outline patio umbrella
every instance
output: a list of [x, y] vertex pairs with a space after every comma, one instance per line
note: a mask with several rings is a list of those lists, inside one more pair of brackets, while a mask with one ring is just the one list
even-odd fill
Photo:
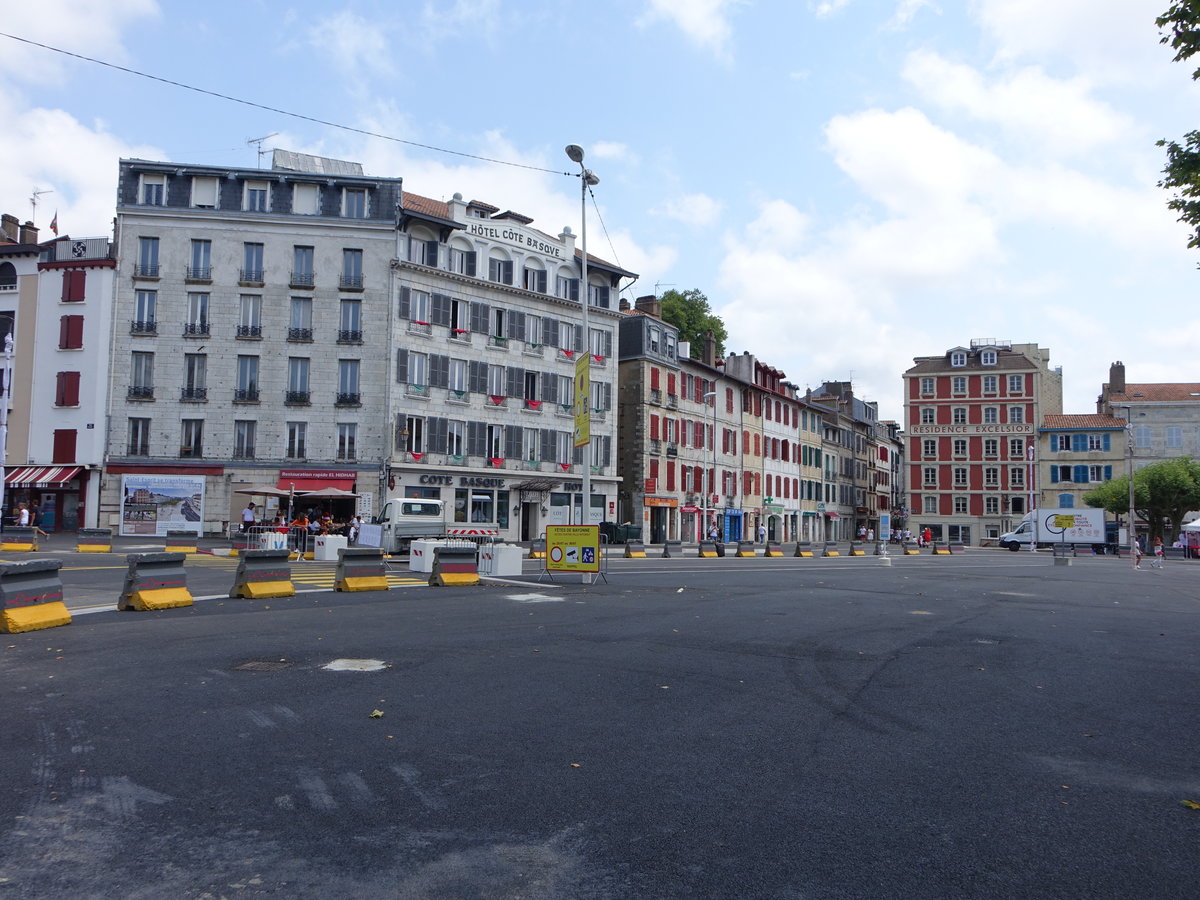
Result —
[[307, 500], [315, 498], [320, 499], [344, 499], [357, 498], [359, 494], [334, 487], [329, 487], [318, 490], [303, 492], [303, 499]]
[[251, 486], [247, 487], [234, 489], [234, 493], [257, 496], [283, 498], [289, 496], [289, 492], [268, 486]]

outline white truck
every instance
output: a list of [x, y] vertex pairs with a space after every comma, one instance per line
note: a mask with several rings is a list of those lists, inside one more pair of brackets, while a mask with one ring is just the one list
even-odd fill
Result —
[[390, 553], [407, 553], [409, 543], [415, 538], [436, 538], [446, 534], [445, 507], [443, 501], [434, 499], [402, 498], [390, 498], [384, 504], [378, 515], [373, 520], [373, 524], [380, 528], [379, 547]]
[[1039, 548], [1057, 543], [1104, 544], [1106, 539], [1104, 510], [1095, 508], [1040, 508], [1026, 514], [1018, 528], [1002, 535], [999, 540], [1001, 546], [1013, 551], [1029, 547], [1031, 541], [1035, 541]]

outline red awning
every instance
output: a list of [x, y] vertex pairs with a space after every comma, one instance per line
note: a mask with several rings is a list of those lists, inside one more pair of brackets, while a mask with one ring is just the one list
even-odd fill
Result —
[[320, 490], [331, 487], [347, 491], [353, 491], [355, 480], [351, 478], [319, 477], [297, 478], [281, 478], [277, 483], [277, 489], [284, 491], [289, 491], [293, 489], [298, 493]]
[[25, 467], [12, 467], [8, 469], [5, 480], [8, 487], [60, 487], [71, 481], [78, 475], [82, 468], [77, 466], [29, 466]]

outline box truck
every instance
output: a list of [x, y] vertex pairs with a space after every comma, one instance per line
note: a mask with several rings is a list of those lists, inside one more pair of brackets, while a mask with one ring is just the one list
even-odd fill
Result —
[[1000, 545], [1012, 551], [1028, 548], [1032, 540], [1039, 548], [1057, 543], [1076, 543], [1096, 545], [1103, 545], [1106, 540], [1105, 517], [1104, 510], [1095, 508], [1041, 508], [1027, 514], [1017, 529], [1000, 536]]

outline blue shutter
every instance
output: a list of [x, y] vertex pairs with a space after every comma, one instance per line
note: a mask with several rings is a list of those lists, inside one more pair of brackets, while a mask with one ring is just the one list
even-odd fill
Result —
[[1058, 474], [1059, 467], [1055, 465], [1051, 465], [1049, 468], [1050, 478], [1051, 483], [1057, 483], [1059, 479]]
[[[1104, 480], [1107, 481], [1112, 479], [1112, 466], [1107, 464], [1104, 468]], [[1105, 439], [1106, 445], [1108, 436], [1106, 434]]]
[[1075, 498], [1073, 494], [1059, 494], [1059, 508], [1074, 508], [1074, 502]]
[[[1108, 451], [1110, 450], [1110, 434], [1104, 433], [1102, 440], [1102, 444], [1103, 450]], [[1107, 467], [1110, 469], [1112, 467]]]
[[1072, 452], [1085, 452], [1087, 449], [1087, 437], [1085, 434], [1077, 433], [1072, 435]]
[[1076, 483], [1088, 483], [1088, 467], [1085, 465], [1076, 465], [1074, 468], [1074, 476], [1073, 481]]

